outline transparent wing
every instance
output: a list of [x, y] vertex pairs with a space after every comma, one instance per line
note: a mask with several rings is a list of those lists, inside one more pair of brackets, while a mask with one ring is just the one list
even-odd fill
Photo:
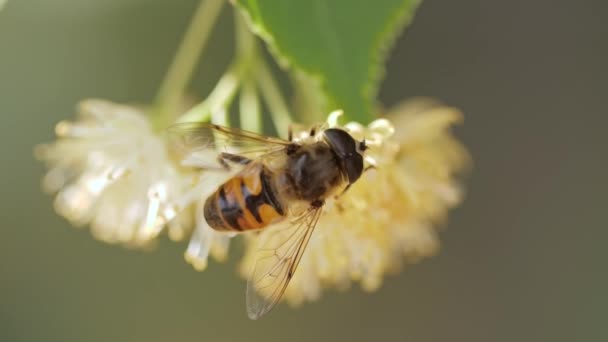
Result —
[[251, 159], [255, 159], [265, 154], [282, 150], [291, 143], [287, 140], [264, 136], [253, 132], [207, 123], [190, 122], [176, 124], [167, 128], [167, 133], [171, 146], [179, 156], [184, 166], [212, 169], [222, 169], [222, 165], [219, 161], [218, 157], [221, 152], [235, 154]]
[[257, 252], [255, 265], [251, 276], [248, 281], [246, 296], [247, 312], [250, 319], [256, 320], [268, 312], [278, 303], [287, 287], [297, 267], [322, 212], [321, 208], [311, 207], [301, 215], [293, 220], [287, 228], [274, 232]]
[[188, 122], [186, 123], [180, 123], [170, 126], [167, 131], [171, 143], [185, 150], [198, 150], [205, 149], [228, 150], [234, 148], [241, 150], [242, 152], [254, 150], [262, 153], [269, 149], [288, 146], [291, 142], [280, 138], [270, 137], [244, 130], [207, 123]]

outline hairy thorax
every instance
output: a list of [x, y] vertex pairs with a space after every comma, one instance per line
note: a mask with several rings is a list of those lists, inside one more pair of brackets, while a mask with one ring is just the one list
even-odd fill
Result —
[[285, 171], [278, 181], [284, 185], [290, 185], [279, 187], [290, 190], [281, 195], [297, 200], [301, 200], [309, 202], [325, 199], [344, 183], [344, 178], [337, 162], [336, 158], [328, 145], [324, 142], [318, 142], [308, 145], [302, 145], [295, 151], [288, 156]]

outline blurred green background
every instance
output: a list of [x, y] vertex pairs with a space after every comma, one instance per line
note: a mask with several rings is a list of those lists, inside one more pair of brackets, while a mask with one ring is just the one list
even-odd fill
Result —
[[[608, 3], [599, 1], [472, 1], [424, 1], [411, 28], [400, 38], [388, 62], [387, 78], [381, 89], [381, 100], [388, 105], [410, 96], [430, 95], [465, 110], [465, 125], [456, 130], [474, 156], [475, 168], [467, 180], [468, 194], [465, 204], [452, 212], [447, 229], [441, 233], [442, 249], [439, 255], [412, 266], [396, 277], [388, 277], [380, 291], [366, 295], [356, 287], [345, 293], [328, 292], [320, 301], [295, 310], [282, 306], [259, 322], [248, 321], [244, 306], [244, 283], [236, 275], [233, 258], [227, 265], [212, 263], [205, 273], [196, 273], [182, 258], [185, 245], [165, 241], [153, 252], [134, 252], [96, 242], [87, 232], [72, 228], [52, 211], [51, 198], [39, 191], [43, 167], [32, 158], [33, 145], [52, 139], [54, 123], [73, 116], [75, 105], [82, 98], [99, 97], [121, 102], [150, 102], [198, 1], [134, 0], [10, 0], [0, 15], [0, 152], [2, 163], [0, 182], [0, 341], [308, 341], [312, 340], [387, 341], [608, 341], [608, 286], [606, 237], [607, 147], [608, 26], [605, 15]], [[194, 88], [201, 94], [211, 89], [231, 54], [232, 24], [226, 10], [197, 73]]]

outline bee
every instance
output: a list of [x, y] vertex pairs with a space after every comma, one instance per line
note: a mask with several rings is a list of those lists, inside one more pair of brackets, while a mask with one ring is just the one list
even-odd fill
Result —
[[218, 186], [216, 191], [205, 199], [203, 212], [207, 224], [216, 231], [238, 233], [257, 231], [276, 227], [282, 234], [273, 234], [255, 254], [256, 262], [247, 284], [246, 301], [248, 317], [256, 320], [271, 310], [281, 298], [295, 272], [322, 212], [326, 200], [332, 196], [339, 196], [360, 178], [364, 170], [364, 153], [368, 147], [365, 140], [358, 141], [346, 131], [336, 128], [312, 129], [306, 138], [295, 139], [290, 129], [288, 139], [274, 138], [239, 129], [204, 123], [183, 123], [169, 127], [169, 134], [185, 152], [191, 155], [204, 154], [208, 164], [210, 151], [215, 154], [214, 163], [201, 167], [206, 169], [233, 173], [224, 183]]

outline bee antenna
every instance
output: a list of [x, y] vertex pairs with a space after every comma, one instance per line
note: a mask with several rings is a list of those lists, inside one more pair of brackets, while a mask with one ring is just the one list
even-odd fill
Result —
[[359, 147], [360, 151], [364, 151], [369, 147], [366, 143], [366, 140], [364, 139], [360, 142]]

